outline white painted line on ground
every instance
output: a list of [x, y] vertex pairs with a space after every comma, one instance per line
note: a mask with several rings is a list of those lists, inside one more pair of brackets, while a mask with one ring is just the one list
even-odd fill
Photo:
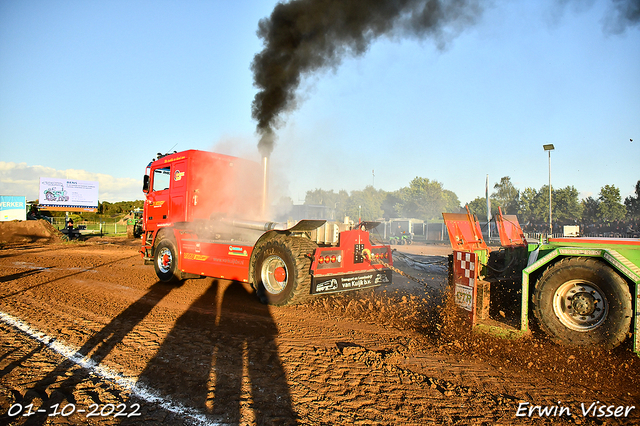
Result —
[[66, 345], [55, 338], [35, 329], [20, 319], [4, 312], [0, 311], [0, 321], [17, 329], [32, 338], [42, 343], [52, 350], [79, 366], [104, 379], [114, 383], [130, 391], [132, 395], [146, 402], [158, 405], [169, 412], [182, 416], [198, 425], [216, 426], [220, 424], [210, 421], [205, 415], [195, 409], [163, 397], [156, 391], [138, 382], [132, 378], [126, 377], [119, 373], [99, 364], [81, 354], [78, 350]]

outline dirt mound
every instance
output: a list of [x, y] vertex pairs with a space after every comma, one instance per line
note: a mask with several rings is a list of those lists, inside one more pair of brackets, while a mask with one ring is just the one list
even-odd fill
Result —
[[0, 222], [0, 244], [12, 244], [31, 243], [35, 242], [42, 243], [47, 243], [58, 242], [62, 240], [62, 234], [47, 221], [42, 219], [40, 220], [16, 221]]

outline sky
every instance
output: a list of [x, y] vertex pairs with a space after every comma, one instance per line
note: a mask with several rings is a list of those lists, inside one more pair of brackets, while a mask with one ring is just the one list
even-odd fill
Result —
[[[337, 67], [305, 76], [297, 92], [296, 107], [282, 117], [271, 159], [271, 193], [274, 198], [288, 196], [298, 205], [310, 189], [359, 191], [369, 185], [388, 191], [400, 190], [418, 176], [438, 181], [464, 204], [484, 194], [487, 174], [491, 186], [507, 175], [518, 189], [541, 188], [549, 181], [549, 159], [542, 144], [555, 144], [551, 157], [551, 183], [555, 187], [575, 186], [581, 197], [597, 197], [603, 185], [616, 185], [623, 199], [632, 194], [640, 175], [640, 24], [636, 21], [621, 26], [613, 10], [614, 0], [494, 1], [485, 9], [480, 18], [440, 46], [428, 39], [381, 36], [359, 57], [345, 57]], [[36, 198], [40, 176], [99, 181], [101, 202], [143, 199], [141, 188], [145, 168], [158, 152], [202, 149], [258, 160], [256, 123], [251, 116], [251, 104], [257, 92], [250, 67], [254, 56], [262, 50], [263, 42], [257, 35], [258, 21], [270, 15], [277, 1], [240, 0], [234, 1], [83, 1], [5, 0], [0, 3], [0, 194]]]

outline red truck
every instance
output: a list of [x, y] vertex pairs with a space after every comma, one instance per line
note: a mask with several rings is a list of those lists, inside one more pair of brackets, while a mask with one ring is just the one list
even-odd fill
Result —
[[146, 195], [143, 215], [142, 256], [147, 264], [153, 264], [159, 280], [169, 281], [203, 277], [213, 277], [250, 283], [263, 303], [282, 306], [304, 302], [314, 295], [361, 289], [391, 283], [391, 270], [383, 264], [392, 265], [390, 246], [372, 244], [368, 230], [376, 226], [377, 222], [364, 222], [352, 225], [321, 220], [303, 220], [294, 224], [277, 223], [264, 220], [265, 193], [267, 172], [258, 163], [234, 157], [203, 151], [190, 150], [159, 156], [148, 165], [143, 182], [143, 191]]

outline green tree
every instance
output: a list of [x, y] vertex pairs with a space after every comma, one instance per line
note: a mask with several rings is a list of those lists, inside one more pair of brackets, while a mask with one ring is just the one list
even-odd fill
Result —
[[610, 222], [619, 220], [623, 220], [626, 214], [626, 207], [621, 202], [620, 190], [613, 185], [605, 185], [600, 191], [598, 213], [598, 217], [605, 222]]
[[337, 201], [338, 194], [336, 194], [333, 190], [327, 191], [320, 189], [314, 189], [316, 190], [306, 192], [304, 204], [311, 205], [323, 205], [327, 206], [331, 204], [335, 201]]
[[[467, 204], [469, 210], [472, 214], [476, 215], [479, 221], [486, 221], [487, 215], [487, 203], [485, 197], [477, 197]], [[493, 210], [493, 204], [492, 206], [492, 212]]]
[[460, 210], [460, 202], [458, 196], [452, 191], [444, 189], [442, 193], [445, 200], [445, 206], [443, 212], [456, 212]]
[[336, 210], [336, 218], [341, 218], [347, 215], [347, 210], [349, 195], [345, 190], [340, 190], [337, 194], [333, 190], [327, 191], [320, 189], [316, 189], [312, 191], [307, 191], [304, 204], [311, 205], [322, 205]]
[[632, 219], [640, 219], [640, 179], [635, 186], [635, 196], [629, 196], [625, 198], [624, 203], [627, 210], [627, 218]]
[[554, 221], [567, 222], [578, 221], [582, 218], [583, 208], [578, 198], [578, 192], [576, 188], [572, 186], [568, 186], [557, 190], [554, 190], [552, 195], [553, 215]]
[[[572, 186], [558, 189], [552, 189], [552, 218], [554, 222], [570, 222], [580, 220], [582, 216], [582, 207], [578, 199], [578, 192], [576, 188]], [[521, 197], [521, 203], [533, 212], [532, 217], [532, 221], [540, 223], [545, 221], [548, 225], [549, 215], [549, 189], [548, 185], [544, 185], [539, 191], [533, 192], [529, 192]]]
[[369, 185], [363, 190], [352, 191], [347, 202], [346, 213], [352, 220], [357, 221], [357, 219], [361, 217], [363, 221], [368, 220], [375, 220], [383, 217], [383, 211], [381, 207], [383, 201], [385, 197], [385, 192], [381, 190], [376, 190], [373, 186]]
[[[549, 220], [549, 185], [545, 185], [540, 188], [534, 201], [533, 210], [534, 216], [534, 220], [539, 223], [542, 222], [548, 224]], [[552, 204], [553, 202], [553, 191], [552, 193]]]
[[104, 202], [99, 203], [98, 209], [98, 213], [103, 215], [106, 214], [107, 214], [107, 212], [110, 208], [111, 204], [108, 202], [104, 201]]
[[401, 201], [397, 206], [397, 211], [401, 216], [429, 220], [441, 218], [442, 212], [448, 211], [457, 200], [457, 196], [453, 197], [453, 193], [446, 194], [441, 183], [437, 181], [432, 181], [426, 178], [416, 177], [411, 182], [409, 186], [399, 190], [399, 197]]
[[582, 206], [583, 210], [582, 217], [583, 222], [588, 223], [594, 223], [598, 220], [599, 202], [595, 199], [590, 196], [583, 200], [582, 201]]
[[500, 182], [494, 185], [495, 192], [490, 197], [492, 204], [492, 210], [494, 210], [493, 205], [496, 204], [496, 212], [499, 205], [502, 209], [503, 214], [514, 214], [518, 213], [520, 192], [512, 184], [510, 177], [506, 176], [501, 178]]
[[400, 206], [402, 201], [399, 195], [399, 190], [394, 192], [387, 192], [385, 195], [381, 205], [381, 209], [383, 210], [383, 217], [386, 219], [395, 218], [399, 217], [398, 210], [399, 210], [398, 206]]
[[520, 195], [518, 214], [520, 220], [524, 223], [537, 222], [542, 221], [536, 217], [536, 204], [538, 201], [540, 196], [534, 188], [526, 187]]
[[353, 190], [350, 194], [342, 189], [337, 193], [332, 190], [315, 189], [306, 193], [304, 203], [308, 205], [321, 205], [335, 209], [337, 218], [347, 216], [358, 219], [360, 213], [363, 220], [375, 220], [383, 218], [387, 219], [402, 216], [423, 219], [440, 219], [443, 212], [457, 212], [460, 208], [460, 203], [456, 193], [443, 188], [441, 183], [424, 178], [416, 177], [408, 186], [393, 192], [377, 190], [372, 186], [367, 186], [364, 190]]

